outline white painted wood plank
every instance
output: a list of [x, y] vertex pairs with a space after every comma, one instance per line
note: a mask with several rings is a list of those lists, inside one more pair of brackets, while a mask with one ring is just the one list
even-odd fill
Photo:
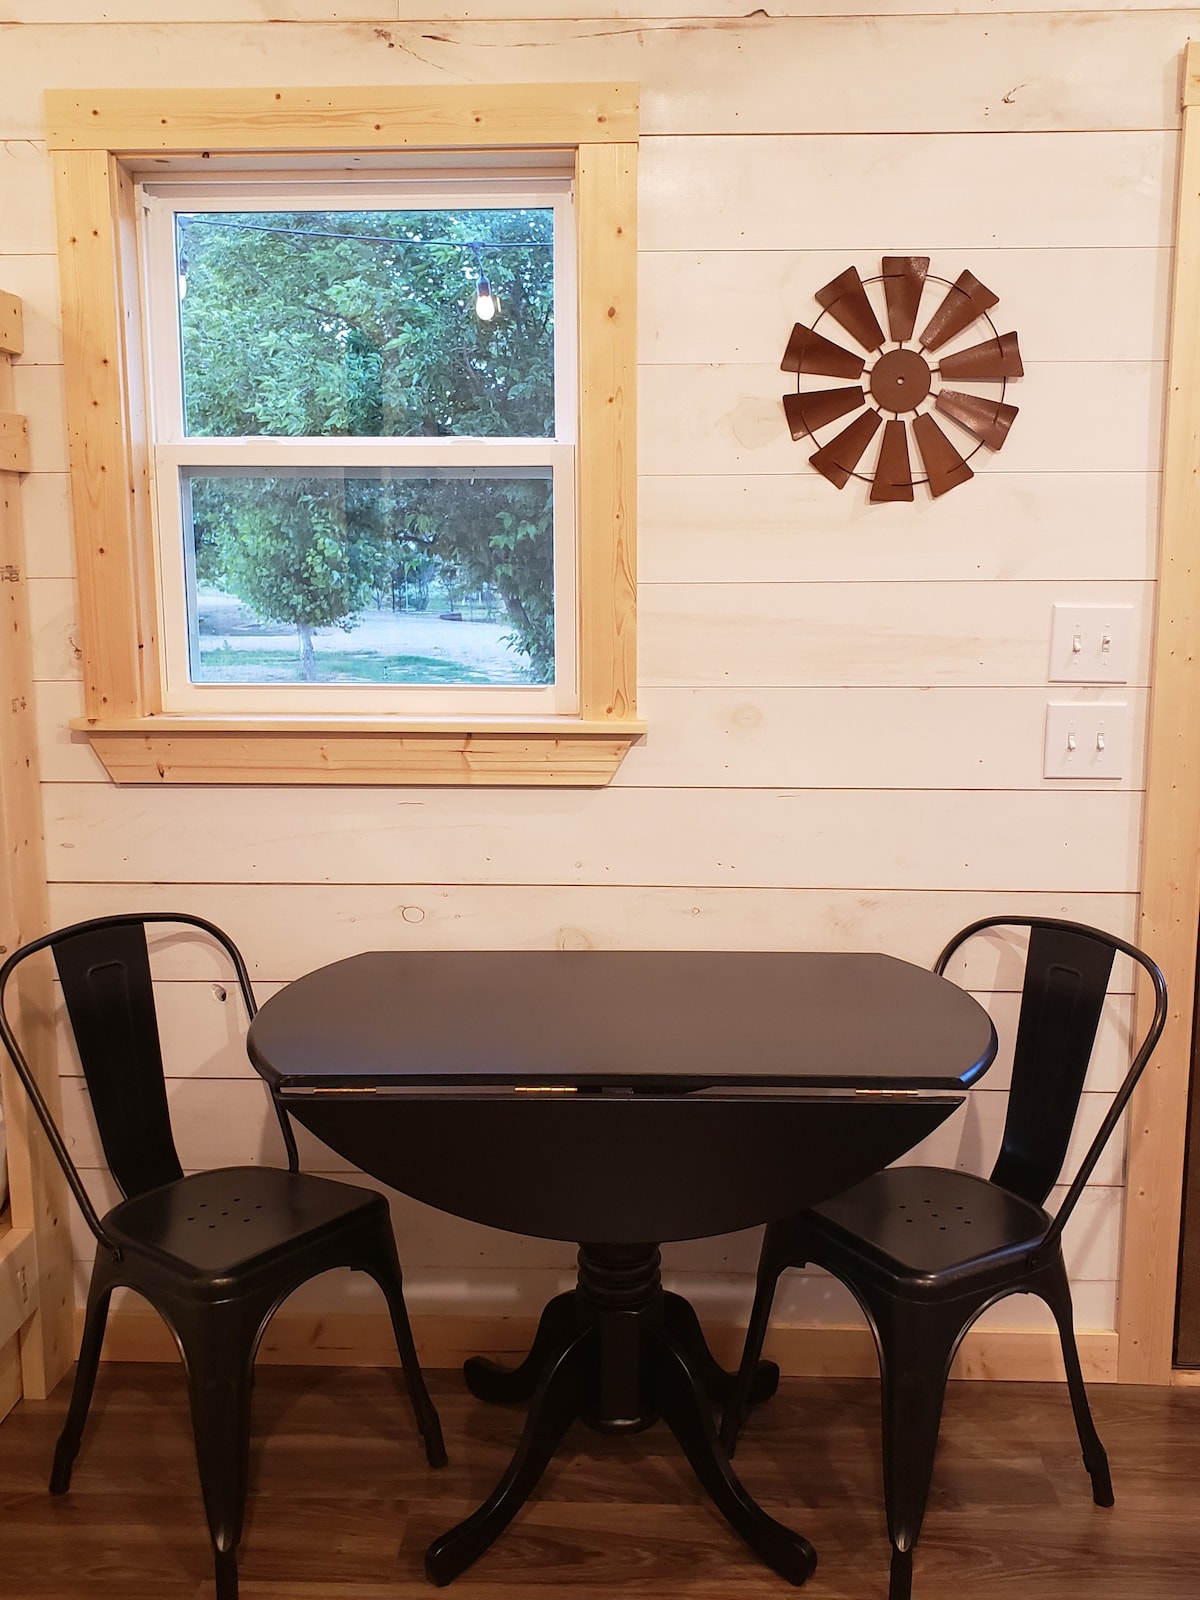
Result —
[[[1043, 728], [1047, 698], [1057, 698], [1050, 689], [759, 688], [747, 693], [717, 688], [651, 688], [638, 696], [651, 730], [627, 757], [614, 780], [614, 787], [849, 787], [998, 789], [1047, 787], [1042, 775]], [[109, 782], [85, 735], [68, 728], [69, 719], [83, 715], [81, 683], [50, 681], [36, 685], [40, 768], [45, 782]], [[1134, 730], [1131, 767], [1123, 780], [1082, 780], [1071, 786], [1086, 789], [1143, 788], [1146, 689], [1070, 690], [1061, 697], [1082, 702], [1126, 701]]]
[[[181, 1162], [187, 1171], [223, 1165], [282, 1165], [285, 1159], [278, 1128], [271, 1110], [263, 1081], [191, 1078], [168, 1083], [168, 1101]], [[62, 1078], [63, 1129], [68, 1148], [82, 1171], [105, 1166], [82, 1078]]]
[[23, 318], [23, 348], [13, 365], [61, 364], [63, 357], [57, 257], [48, 253], [39, 255], [26, 254], [0, 255], [0, 287], [21, 298]]
[[[613, 782], [616, 787], [802, 786], [818, 788], [1043, 789], [1056, 782], [1042, 777], [1046, 701], [1058, 698], [1051, 688], [845, 688], [790, 689], [761, 687], [749, 690], [651, 688], [638, 697], [650, 732], [628, 755]], [[1132, 758], [1126, 777], [1115, 780], [1072, 780], [1072, 787], [1143, 789], [1147, 690], [1131, 688], [1079, 691], [1069, 690], [1063, 699], [1127, 704], [1132, 733]]]
[[[172, 22], [243, 23], [340, 21], [346, 23], [395, 20], [400, 0], [168, 0]], [[6, 0], [4, 21], [31, 24], [164, 24], [164, 0]]]
[[56, 256], [57, 246], [51, 167], [44, 144], [40, 142], [40, 104], [38, 134], [25, 137], [6, 133], [0, 140], [0, 256], [28, 254]]
[[[1020, 413], [999, 453], [982, 448], [970, 463], [977, 473], [1140, 473], [1160, 470], [1165, 368], [1159, 363], [1027, 363], [1025, 377], [1009, 383], [1006, 402], [1017, 405]], [[808, 440], [791, 440], [781, 400], [796, 384], [765, 366], [734, 364], [721, 366], [651, 366], [640, 369], [639, 458], [642, 472], [653, 475], [814, 473], [808, 462], [814, 447]], [[867, 484], [852, 480], [841, 493], [867, 509]], [[970, 499], [970, 483], [943, 497], [960, 507]], [[965, 453], [972, 439], [952, 424], [948, 427]], [[872, 471], [879, 446], [873, 443], [863, 458], [864, 471]], [[834, 436], [850, 417], [819, 433], [822, 444]], [[914, 505], [926, 502], [928, 491], [921, 487]]]
[[12, 370], [12, 384], [16, 408], [28, 418], [30, 442], [30, 470], [35, 473], [63, 473], [69, 470], [66, 424], [64, 368], [54, 365], [15, 365]]
[[968, 484], [935, 500], [923, 493], [911, 503], [869, 505], [860, 487], [840, 491], [807, 465], [809, 451], [793, 443], [792, 469], [784, 474], [758, 471], [716, 476], [700, 473], [642, 476], [639, 483], [639, 573], [642, 583], [726, 582], [731, 574], [740, 582], [821, 581], [870, 578], [878, 581], [1036, 579], [1146, 579], [1154, 576], [1157, 535], [1159, 476], [1155, 473], [1008, 473], [998, 455]]
[[970, 262], [953, 259], [974, 249], [1164, 246], [1171, 240], [1178, 139], [1174, 133], [1154, 132], [906, 136], [879, 135], [651, 138], [642, 143], [640, 249], [651, 251], [822, 249], [935, 255], [955, 269], [942, 274], [953, 278]]
[[72, 684], [80, 682], [82, 673], [76, 587], [71, 578], [30, 579], [27, 588], [27, 599], [35, 685], [41, 682]]
[[[421, 0], [421, 16], [433, 20], [478, 19], [573, 19], [579, 17], [618, 21], [686, 17], [739, 20], [746, 15], [741, 0], [689, 0], [683, 8], [676, 0], [539, 0]], [[177, 23], [203, 22], [322, 21], [333, 18], [346, 23], [396, 19], [402, 0], [172, 0], [172, 14]], [[4, 20], [23, 23], [83, 24], [162, 23], [163, 0], [8, 0]], [[840, 0], [839, 13], [855, 19], [918, 10], [900, 0]], [[771, 17], [817, 17], [824, 21], [828, 0], [784, 0], [772, 9]], [[1056, 6], [1061, 12], [1105, 10], [1093, 0], [1069, 0]], [[921, 0], [919, 14], [937, 14], [951, 9], [950, 0]], [[986, 0], [969, 0], [954, 11], [992, 13]], [[1136, 12], [1154, 7], [1155, 0], [1127, 0], [1120, 9]], [[1038, 10], [1035, 0], [1013, 0], [1008, 9], [1014, 12]]]
[[[851, 265], [857, 269], [878, 304], [881, 326], [888, 327], [879, 286], [870, 282], [881, 273], [881, 255], [830, 250], [714, 249], [703, 252], [643, 251], [639, 262], [639, 360], [645, 364], [762, 363], [777, 370], [794, 322], [812, 325], [823, 313], [813, 293]], [[970, 269], [1000, 298], [991, 318], [1018, 332], [1023, 356], [1030, 361], [1165, 361], [1167, 332], [1163, 308], [1168, 303], [1171, 251], [1166, 245], [1156, 248], [1023, 249], [971, 250]], [[917, 323], [923, 329], [945, 287], [929, 283]], [[931, 260], [930, 274], [956, 277], [962, 265], [957, 259]], [[820, 331], [859, 350], [833, 320], [825, 315]]]
[[839, 584], [702, 584], [643, 586], [639, 599], [640, 671], [646, 685], [795, 685], [1033, 686], [1046, 684], [1051, 606], [1056, 602], [1131, 603], [1135, 641], [1129, 680], [1137, 686], [1148, 683], [1152, 586], [1144, 584], [1038, 583], [944, 584]]
[[[1133, 1054], [1133, 1002], [1131, 994], [1115, 992], [1121, 981], [1121, 973], [1114, 972], [1114, 993], [1106, 1005], [1087, 1078], [1089, 1092], [1111, 1096], [1119, 1087], [1129, 1067]], [[1015, 992], [982, 993], [972, 989], [976, 999], [987, 1009], [995, 1024], [999, 1042], [999, 1052], [980, 1085], [990, 1093], [1007, 1093], [1011, 1080], [1013, 1054], [1020, 1008], [1020, 995]]]
[[[61, 19], [38, 0], [9, 0], [37, 14], [5, 39], [14, 84], [0, 114], [0, 136], [37, 137], [42, 129], [37, 95], [44, 83], [105, 87], [212, 84], [391, 82], [398, 71], [413, 83], [629, 80], [642, 83], [643, 127], [651, 133], [836, 131], [998, 131], [1040, 129], [1176, 127], [1179, 99], [1178, 56], [1183, 40], [1200, 32], [1200, 13], [1194, 10], [1104, 9], [1082, 0], [1057, 5], [1052, 29], [1038, 15], [1000, 14], [985, 0], [961, 6], [934, 0], [913, 16], [886, 0], [844, 0], [837, 16], [820, 15], [820, 0], [802, 0], [749, 16], [735, 0], [575, 5], [573, 0], [489, 0], [485, 6], [454, 0], [400, 10], [394, 0], [362, 0], [363, 24], [330, 0], [308, 0], [310, 21], [263, 20], [247, 0], [195, 0], [163, 21], [161, 0], [121, 0], [148, 13], [118, 32], [73, 16]], [[931, 57], [955, 63], [930, 92]], [[388, 27], [369, 26], [369, 12], [389, 5]], [[1007, 13], [1038, 12], [1035, 0], [1018, 0]], [[83, 13], [100, 25], [120, 20]]]
[[[1007, 1104], [1005, 1092], [988, 1090], [986, 1075], [980, 1086], [968, 1096], [965, 1104], [923, 1141], [898, 1160], [898, 1165], [944, 1166], [974, 1173], [989, 1173], [999, 1153]], [[1062, 1172], [1073, 1176], [1111, 1104], [1111, 1095], [1084, 1093]], [[1125, 1135], [1120, 1125], [1108, 1142], [1095, 1167], [1092, 1180], [1097, 1187], [1119, 1187], [1123, 1184]]]
[[[507, 884], [487, 887], [445, 884], [273, 885], [268, 893], [253, 885], [134, 882], [119, 885], [70, 880], [50, 886], [50, 916], [54, 927], [118, 910], [190, 910], [224, 926], [241, 946], [257, 986], [290, 981], [307, 971], [368, 949], [875, 949], [929, 966], [954, 931], [983, 916], [1007, 912], [1058, 916], [1111, 929], [1127, 939], [1136, 937], [1137, 897], [1133, 894], [910, 890], [687, 888]], [[1020, 982], [1016, 962], [994, 941], [975, 940], [955, 972], [955, 981], [978, 990], [1012, 989]], [[163, 968], [173, 976], [211, 982], [222, 974], [212, 965], [180, 962]]]
[[222, 883], [377, 883], [384, 872], [403, 883], [653, 884], [677, 886], [923, 888], [1128, 893], [1137, 886], [1140, 797], [1132, 793], [965, 793], [910, 791], [518, 791], [466, 792], [295, 790], [108, 789], [95, 785], [51, 785], [46, 790], [47, 881]]
[[32, 472], [22, 477], [20, 487], [27, 576], [31, 578], [73, 578], [75, 570], [69, 473], [65, 472]]

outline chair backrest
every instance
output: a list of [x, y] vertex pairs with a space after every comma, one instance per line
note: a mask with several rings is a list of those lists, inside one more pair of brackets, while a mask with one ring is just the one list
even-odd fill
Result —
[[[18, 968], [38, 952], [49, 949], [54, 959], [104, 1155], [115, 1180], [126, 1198], [183, 1177], [171, 1127], [146, 926], [166, 923], [199, 930], [220, 945], [229, 958], [249, 1020], [257, 1008], [245, 962], [230, 938], [214, 924], [185, 913], [152, 913], [104, 916], [72, 925], [20, 946], [0, 967], [0, 1036], [92, 1231], [103, 1243], [108, 1240], [15, 1033], [7, 1000], [9, 983]], [[281, 1108], [275, 1104], [291, 1162], [295, 1152], [294, 1140]]]
[[1154, 990], [1155, 1010], [1102, 1125], [1074, 1176], [1056, 1218], [1055, 1235], [1069, 1215], [1117, 1122], [1162, 1032], [1167, 1013], [1167, 992], [1162, 972], [1145, 953], [1119, 937], [1082, 924], [1051, 918], [1002, 916], [977, 921], [955, 935], [937, 959], [934, 970], [943, 974], [951, 958], [969, 938], [992, 929], [1028, 929], [1028, 940], [1010, 1092], [1000, 1152], [990, 1180], [1040, 1207], [1062, 1173], [1107, 997], [1116, 953], [1124, 953], [1149, 975]]

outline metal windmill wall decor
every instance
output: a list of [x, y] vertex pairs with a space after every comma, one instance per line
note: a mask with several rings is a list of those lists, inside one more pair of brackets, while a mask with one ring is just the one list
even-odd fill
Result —
[[[1019, 410], [1004, 400], [1009, 380], [1024, 375], [1016, 333], [999, 334], [988, 313], [999, 298], [967, 270], [955, 282], [929, 274], [929, 257], [884, 256], [880, 276], [863, 280], [852, 265], [814, 294], [823, 309], [812, 327], [795, 324], [780, 366], [797, 376], [797, 390], [782, 397], [792, 439], [808, 438], [818, 447], [808, 461], [839, 489], [852, 478], [870, 483], [871, 502], [912, 501], [916, 485], [927, 484], [931, 495], [940, 496], [974, 476], [968, 462], [981, 448], [1000, 449]], [[934, 417], [937, 412], [976, 441], [964, 455]], [[827, 317], [844, 329], [866, 354], [853, 352], [819, 329]], [[917, 339], [912, 338], [926, 294], [937, 296], [936, 306]], [[881, 426], [882, 436], [872, 470], [859, 467]], [[838, 387], [805, 386], [805, 377], [845, 379]], [[830, 437], [830, 426], [853, 412], [851, 421]], [[921, 467], [914, 475], [910, 436]], [[969, 345], [964, 341], [986, 329], [987, 337]], [[886, 334], [878, 316], [881, 310], [887, 322]]]

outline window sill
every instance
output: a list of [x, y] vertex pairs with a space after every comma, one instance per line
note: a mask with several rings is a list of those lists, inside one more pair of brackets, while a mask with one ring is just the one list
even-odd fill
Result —
[[118, 784], [377, 785], [436, 785], [601, 787], [609, 784], [630, 746], [646, 731], [644, 722], [501, 717], [492, 719], [379, 718], [191, 717], [163, 715], [105, 721], [73, 720], [71, 727], [85, 734], [110, 777]]

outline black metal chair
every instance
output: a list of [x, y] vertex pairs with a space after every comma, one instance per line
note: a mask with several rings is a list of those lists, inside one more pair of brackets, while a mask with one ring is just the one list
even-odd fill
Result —
[[[273, 1313], [297, 1286], [334, 1267], [355, 1268], [375, 1278], [387, 1301], [408, 1392], [431, 1466], [446, 1460], [439, 1418], [422, 1379], [403, 1296], [401, 1273], [387, 1202], [380, 1192], [301, 1173], [289, 1118], [278, 1100], [272, 1100], [287, 1152], [288, 1168], [238, 1167], [184, 1174], [171, 1131], [146, 926], [163, 923], [201, 931], [228, 955], [249, 1017], [257, 1010], [245, 962], [233, 942], [213, 924], [187, 914], [149, 913], [99, 917], [61, 929], [16, 949], [0, 967], [0, 1035], [97, 1244], [73, 1392], [51, 1471], [50, 1492], [66, 1492], [91, 1401], [111, 1294], [121, 1285], [137, 1291], [161, 1314], [177, 1341], [186, 1370], [199, 1474], [213, 1548], [218, 1600], [237, 1600], [236, 1552], [242, 1526], [248, 1474], [250, 1401], [255, 1350]], [[14, 1032], [7, 987], [19, 966], [43, 949], [53, 953], [105, 1157], [124, 1198], [103, 1216], [97, 1214]]]
[[[975, 922], [953, 937], [934, 965], [940, 974], [967, 939], [991, 929], [1029, 929], [1014, 1062], [1001, 1150], [989, 1179], [952, 1169], [893, 1166], [808, 1211], [766, 1227], [741, 1367], [722, 1422], [722, 1441], [731, 1455], [748, 1405], [778, 1277], [785, 1268], [815, 1263], [843, 1281], [858, 1299], [875, 1336], [880, 1362], [885, 1503], [891, 1544], [890, 1600], [909, 1600], [913, 1552], [921, 1527], [935, 1454], [946, 1381], [958, 1344], [978, 1315], [1014, 1292], [1037, 1294], [1048, 1304], [1058, 1328], [1075, 1421], [1096, 1505], [1114, 1503], [1108, 1463], [1088, 1406], [1074, 1335], [1071, 1295], [1061, 1248], [1061, 1233], [1161, 1034], [1168, 1010], [1165, 981], [1157, 966], [1140, 950], [1120, 938], [1074, 922], [1034, 917], [995, 917]], [[1118, 951], [1138, 963], [1153, 983], [1155, 1007], [1126, 1075], [1053, 1217], [1042, 1208], [1063, 1167]]]

